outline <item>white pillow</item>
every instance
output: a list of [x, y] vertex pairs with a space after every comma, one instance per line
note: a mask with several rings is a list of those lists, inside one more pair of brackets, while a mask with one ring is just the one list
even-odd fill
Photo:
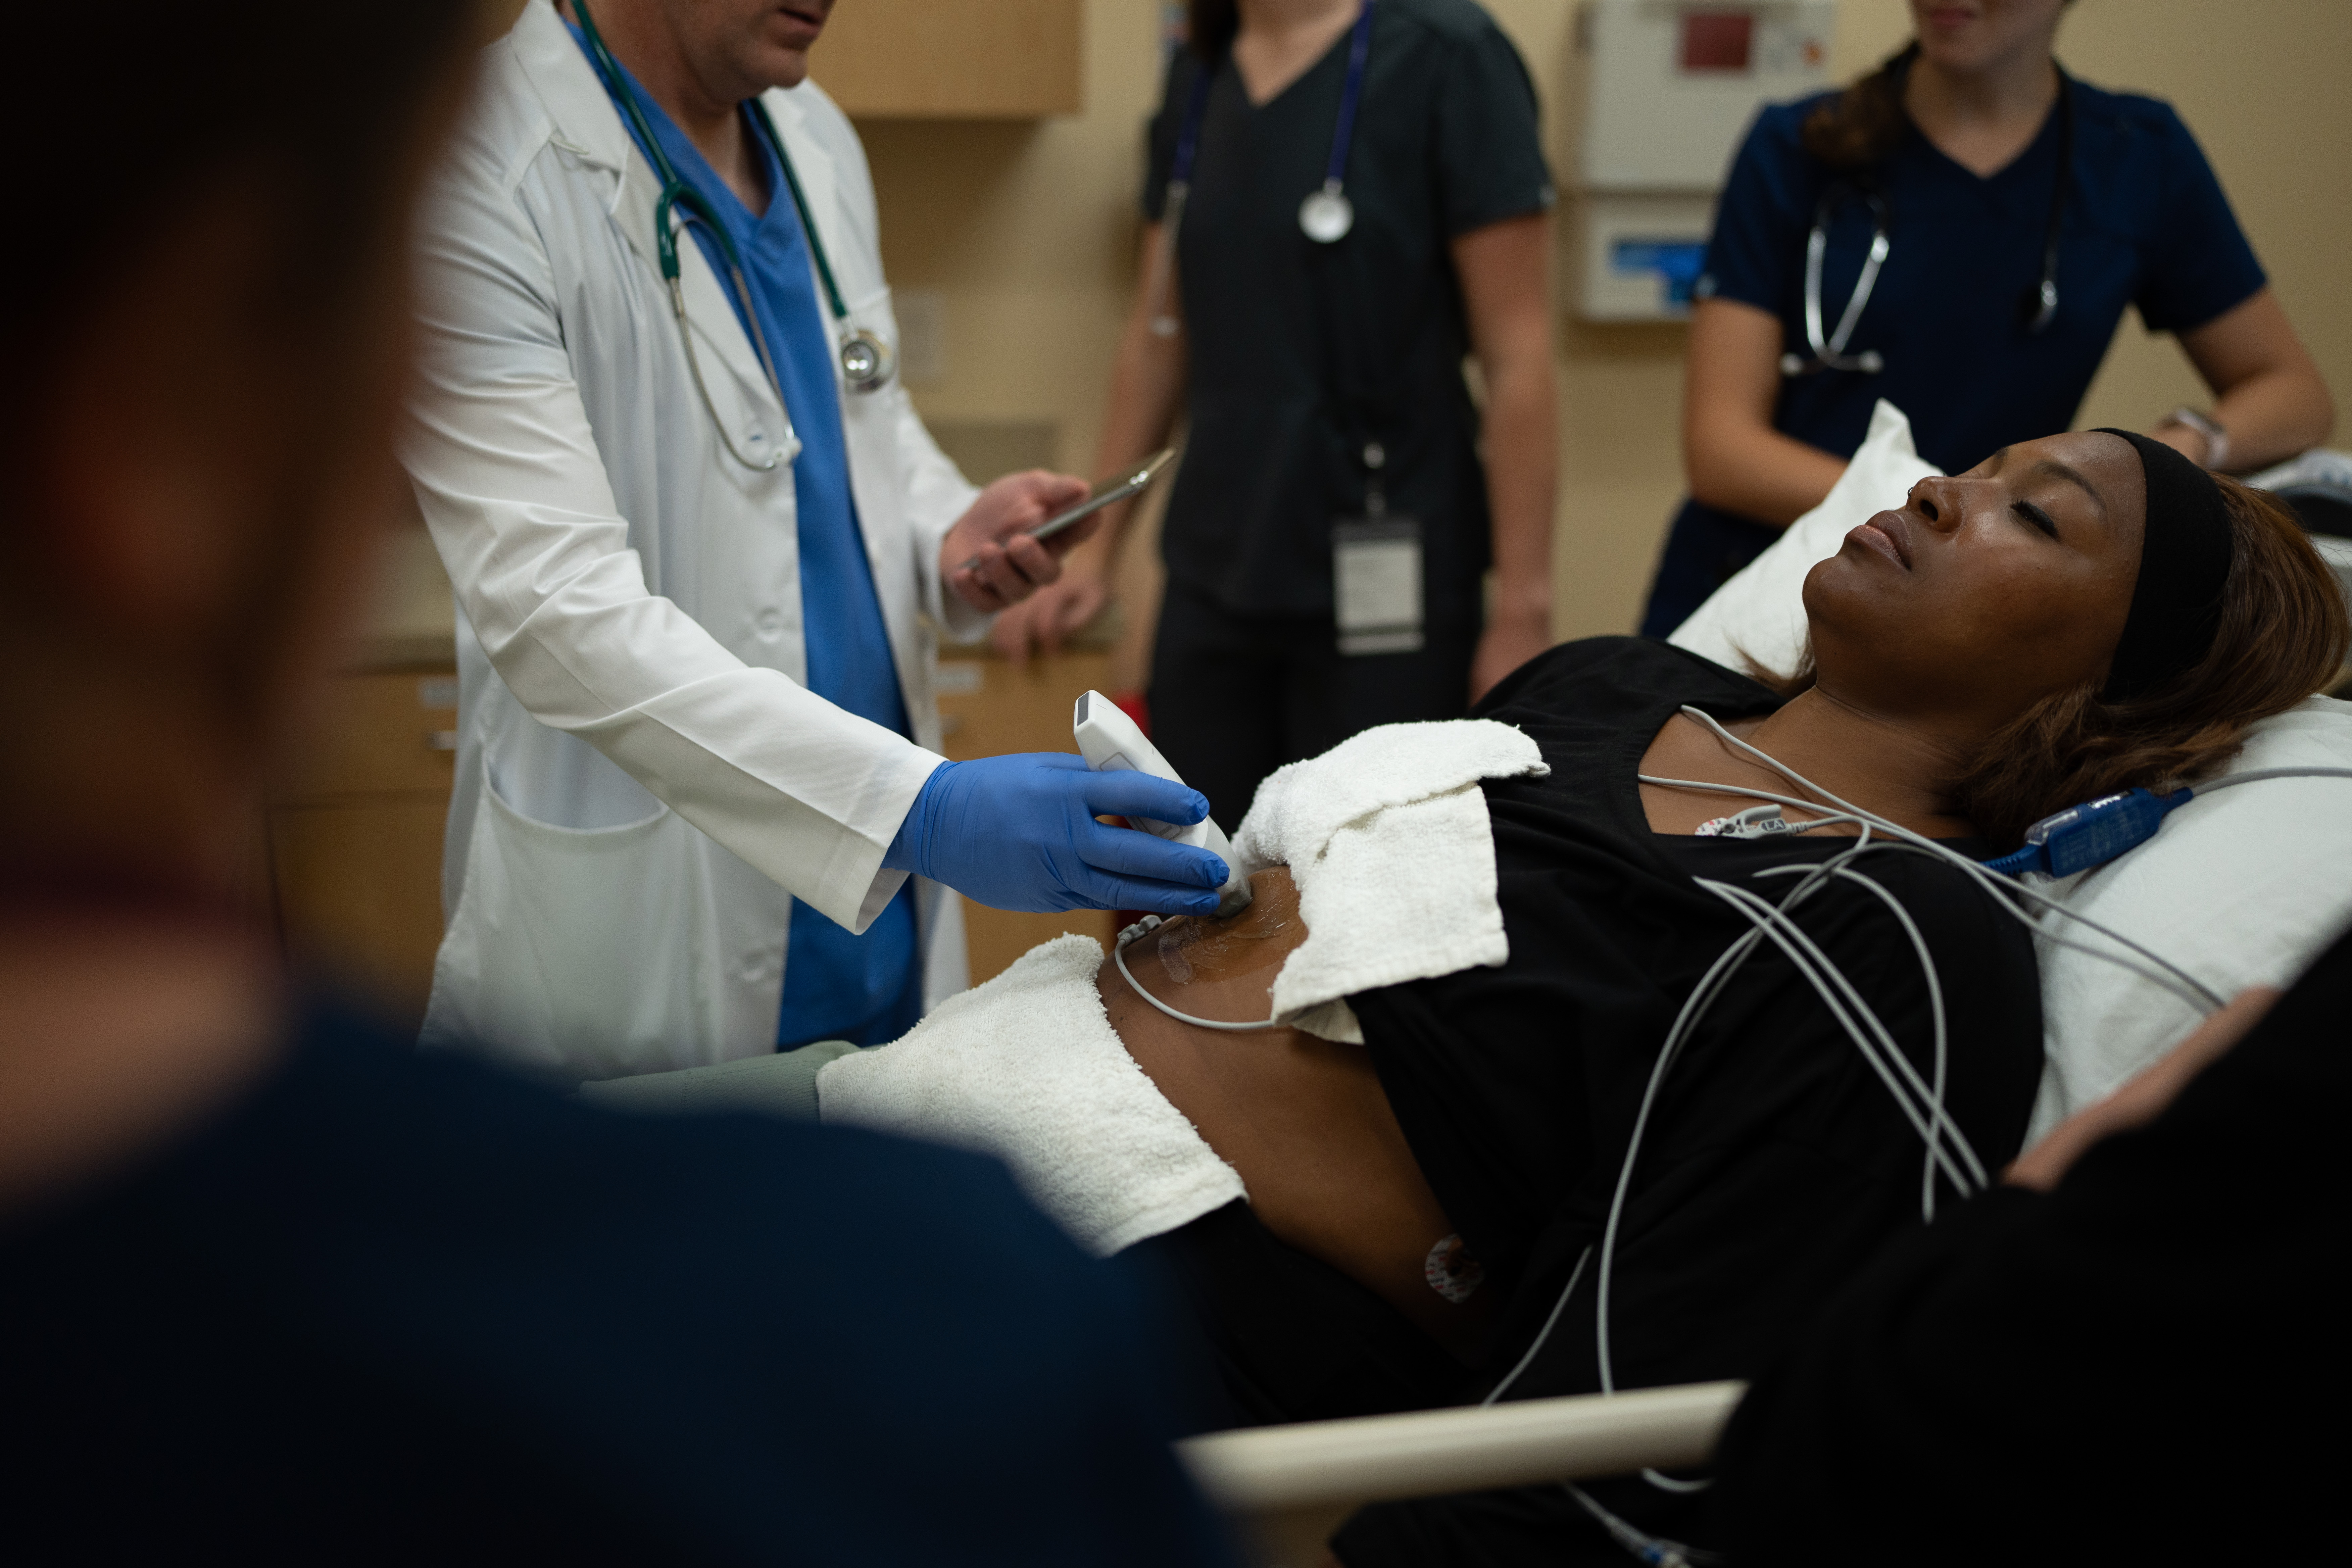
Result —
[[1941, 471], [1916, 455], [1906, 416], [1883, 398], [1876, 403], [1866, 437], [1824, 501], [1800, 518], [1755, 561], [1718, 589], [1668, 639], [1671, 643], [1734, 669], [1745, 669], [1744, 656], [1784, 674], [1796, 667], [1806, 644], [1807, 624], [1801, 600], [1802, 583], [1812, 566], [1840, 551], [1846, 534], [1875, 513], [1899, 505], [1916, 481]]
[[[2194, 800], [2169, 816], [2155, 838], [2110, 864], [2044, 890], [2186, 970], [2224, 999], [2251, 985], [2288, 984], [2352, 922], [2352, 779], [2261, 781]], [[1850, 529], [1899, 500], [1915, 481], [1939, 471], [1916, 454], [1906, 416], [1881, 399], [1864, 443], [1829, 496], [1703, 605], [1668, 640], [1735, 669], [1746, 655], [1774, 669], [1792, 669], [1805, 644], [1802, 581], [1812, 565], [1838, 551]], [[2038, 941], [2045, 1027], [2045, 1071], [2029, 1136], [2037, 1138], [2073, 1110], [2110, 1091], [2188, 1034], [2198, 1016], [2171, 993], [2105, 960]], [[2352, 767], [2352, 704], [2316, 697], [2287, 713], [2251, 726], [2244, 749], [2227, 772], [2299, 766]], [[2043, 925], [2096, 946], [2110, 946], [2097, 934], [2053, 914]]]
[[[2284, 985], [2300, 974], [2352, 921], [2352, 778], [2261, 780], [2194, 799], [2168, 816], [2156, 837], [2118, 859], [2053, 888], [2067, 906], [2107, 925], [2185, 970], [2225, 999], [2253, 984]], [[2198, 1018], [2182, 1000], [2116, 964], [2039, 942], [2045, 1026], [2045, 1069], [2029, 1137], [2037, 1138], [2066, 1115], [2111, 1090], [2189, 1032]], [[2303, 766], [2352, 768], [2352, 703], [2315, 697], [2288, 712], [2251, 725], [2244, 749], [2227, 772]], [[2052, 914], [2043, 925], [2095, 946], [2110, 946], [2099, 934]]]

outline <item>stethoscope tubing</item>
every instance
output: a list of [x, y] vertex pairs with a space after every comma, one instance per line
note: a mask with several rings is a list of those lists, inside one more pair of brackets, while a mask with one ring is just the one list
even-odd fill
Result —
[[[1784, 352], [1778, 367], [1784, 377], [1792, 379], [1833, 371], [1874, 374], [1885, 369], [1884, 357], [1871, 349], [1849, 356], [1845, 349], [1869, 301], [1891, 247], [1889, 210], [1885, 197], [1873, 188], [1841, 180], [1831, 185], [1818, 202], [1807, 239], [1802, 318], [1810, 357]], [[2023, 328], [2029, 335], [2041, 335], [2053, 321], [2060, 300], [2056, 279], [2063, 212], [2071, 193], [2075, 119], [2072, 82], [2062, 69], [2059, 73], [2059, 133], [2058, 163], [2043, 238], [2041, 274]], [[1844, 197], [1857, 194], [1872, 211], [1874, 235], [1860, 272], [1835, 329], [1824, 333], [1822, 278], [1830, 226]]]
[[[1827, 219], [1833, 210], [1819, 210], [1808, 237], [1804, 297], [1804, 323], [1811, 361], [1801, 361], [1793, 354], [1784, 354], [1781, 366], [1783, 375], [1802, 375], [1832, 369], [1874, 374], [1883, 368], [1883, 360], [1874, 350], [1848, 359], [1844, 350], [1874, 291], [1876, 279], [1891, 248], [1887, 229], [1887, 208], [1883, 199], [1874, 193], [1864, 192], [1874, 218], [1874, 236], [1855, 286], [1834, 331], [1824, 340], [1822, 318], [1822, 274], [1827, 245]], [[1829, 209], [1829, 198], [1824, 198], [1823, 209]]]
[[[1364, 102], [1364, 71], [1371, 59], [1371, 15], [1376, 0], [1365, 0], [1348, 36], [1348, 74], [1339, 98], [1339, 116], [1331, 126], [1331, 152], [1324, 159], [1324, 183], [1298, 205], [1298, 230], [1318, 245], [1335, 245], [1355, 227], [1355, 209], [1348, 199], [1348, 154], [1355, 146], [1355, 121]], [[1192, 194], [1192, 165], [1200, 155], [1200, 128], [1209, 113], [1209, 92], [1220, 60], [1196, 69], [1176, 136], [1176, 154], [1169, 164], [1169, 186], [1160, 227], [1162, 259], [1155, 289], [1168, 289], [1176, 267], [1176, 234], [1183, 224], [1184, 203]], [[1176, 316], [1162, 304], [1150, 321], [1156, 336], [1176, 335]]]
[[[782, 382], [745, 277], [741, 257], [726, 228], [668, 159], [626, 79], [597, 31], [585, 0], [572, 0], [593, 65], [632, 127], [662, 184], [655, 210], [657, 258], [696, 387], [728, 453], [740, 464], [759, 471], [772, 471], [786, 459], [788, 444], [758, 459], [739, 449], [716, 407], [700, 368], [684, 300], [677, 235], [695, 224], [712, 237], [725, 263], [724, 275], [765, 374], [782, 402]], [[776, 156], [839, 335], [837, 354], [845, 383], [853, 393], [872, 393], [888, 382], [893, 368], [887, 346], [875, 334], [853, 324], [792, 158], [764, 104], [756, 97], [747, 102], [753, 120]]]

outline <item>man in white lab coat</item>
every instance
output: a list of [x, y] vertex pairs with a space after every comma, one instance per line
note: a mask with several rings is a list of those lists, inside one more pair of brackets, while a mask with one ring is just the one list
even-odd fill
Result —
[[[1003, 908], [1213, 910], [1225, 869], [1215, 856], [1095, 822], [1097, 812], [1194, 822], [1206, 805], [1183, 786], [1047, 755], [943, 763], [932, 684], [937, 638], [978, 637], [991, 614], [1058, 574], [1057, 555], [1020, 532], [1081, 494], [1079, 480], [1033, 472], [975, 491], [931, 442], [896, 379], [855, 384], [897, 345], [868, 168], [848, 121], [804, 76], [832, 0], [531, 0], [510, 33], [485, 53], [478, 105], [440, 180], [420, 235], [423, 372], [404, 457], [459, 602], [460, 743], [445, 859], [446, 931], [424, 1035], [428, 1043], [484, 1042], [508, 1057], [583, 1079], [702, 1065], [827, 1037], [890, 1038], [965, 982], [960, 912], [946, 886]], [[675, 285], [664, 277], [661, 163], [674, 171]]]

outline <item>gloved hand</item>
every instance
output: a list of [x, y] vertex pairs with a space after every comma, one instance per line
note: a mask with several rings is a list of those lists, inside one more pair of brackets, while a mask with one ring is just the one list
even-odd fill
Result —
[[1133, 909], [1167, 915], [1214, 913], [1228, 869], [1219, 856], [1131, 828], [1108, 826], [1093, 820], [1099, 813], [1190, 825], [1207, 816], [1207, 800], [1190, 787], [1135, 771], [1091, 772], [1077, 754], [1015, 754], [942, 764], [931, 773], [882, 860], [885, 868], [911, 871], [947, 885], [988, 906], [1010, 910], [1047, 911], [1084, 908]]

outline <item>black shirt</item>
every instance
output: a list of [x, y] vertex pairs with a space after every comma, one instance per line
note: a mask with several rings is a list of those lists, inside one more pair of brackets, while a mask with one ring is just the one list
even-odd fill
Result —
[[[1461, 234], [1550, 205], [1534, 91], [1514, 47], [1472, 0], [1379, 0], [1344, 189], [1356, 212], [1352, 232], [1328, 247], [1307, 239], [1297, 225], [1300, 201], [1323, 184], [1346, 78], [1349, 37], [1263, 106], [1252, 108], [1229, 58], [1215, 65], [1179, 236], [1179, 261], [1188, 360], [1188, 447], [1165, 523], [1163, 548], [1171, 579], [1237, 614], [1323, 616], [1331, 611], [1330, 523], [1364, 508], [1363, 442], [1383, 444], [1389, 510], [1422, 520], [1427, 610], [1432, 622], [1476, 620], [1489, 543], [1484, 478], [1475, 452], [1477, 420], [1461, 371], [1470, 343], [1448, 246]], [[1144, 211], [1160, 219], [1181, 125], [1202, 63], [1188, 50], [1176, 52], [1151, 136]]]
[[2051, 1194], [1999, 1187], [1933, 1226], [1906, 1235], [1826, 1310], [1738, 1409], [1718, 1455], [1727, 1532], [1741, 1564], [2322, 1562], [2342, 1550], [2340, 1503], [2352, 1363], [2343, 1333], [2344, 1280], [2352, 1278], [2352, 1187], [2340, 1150], [2352, 1100], [2352, 937], [2338, 942], [2242, 1043], [2200, 1074], [2149, 1127], [2113, 1136], [2088, 1151]]
[[[1775, 902], [1790, 882], [1756, 872], [1818, 862], [1853, 846], [1839, 837], [1751, 841], [1657, 834], [1648, 826], [1635, 781], [1641, 757], [1668, 718], [1685, 702], [1725, 719], [1769, 711], [1780, 700], [1755, 681], [1660, 642], [1601, 637], [1560, 647], [1524, 666], [1482, 702], [1478, 715], [1519, 726], [1541, 747], [1549, 776], [1487, 783], [1508, 962], [1351, 998], [1372, 1057], [1415, 1157], [1449, 1218], [1507, 1297], [1489, 1367], [1498, 1376], [1533, 1342], [1584, 1250], [1598, 1241], [1642, 1095], [1678, 1010], [1705, 971], [1750, 926], [1694, 877], [1750, 887]], [[1925, 1146], [1879, 1078], [1789, 961], [1766, 945], [1730, 981], [1666, 1078], [1643, 1141], [1615, 1255], [1610, 1309], [1616, 1385], [1637, 1387], [1749, 1375], [1888, 1237], [1919, 1214]], [[1921, 929], [1939, 972], [1948, 1023], [1948, 1107], [1989, 1170], [2012, 1158], [2023, 1136], [2042, 1068], [2039, 988], [2029, 932], [1958, 871], [1921, 853], [1887, 849], [1854, 864], [1897, 899]], [[1853, 982], [1924, 1079], [1933, 1074], [1931, 1003], [1913, 944], [1889, 910], [1865, 889], [1839, 885], [1804, 903], [1794, 919]], [[1436, 1560], [1488, 1532], [1494, 1502], [1443, 1500], [1369, 1510], [1340, 1541], [1349, 1568]], [[1510, 1390], [1510, 1398], [1597, 1392], [1594, 1267], [1587, 1268], [1539, 1355]], [[1620, 1551], [1553, 1488], [1505, 1500], [1533, 1510], [1532, 1561], [1612, 1561]], [[1706, 1533], [1696, 1506], [1634, 1482], [1611, 1483], [1612, 1507], [1662, 1534]]]
[[866, 1134], [739, 1116], [641, 1120], [595, 1112], [330, 1013], [311, 1017], [282, 1067], [217, 1119], [133, 1171], [0, 1225], [0, 1533], [11, 1562], [902, 1563], [1226, 1562], [1219, 1532], [1173, 1464], [1159, 1304], [1120, 1268], [1090, 1262], [1020, 1197], [994, 1162]]

